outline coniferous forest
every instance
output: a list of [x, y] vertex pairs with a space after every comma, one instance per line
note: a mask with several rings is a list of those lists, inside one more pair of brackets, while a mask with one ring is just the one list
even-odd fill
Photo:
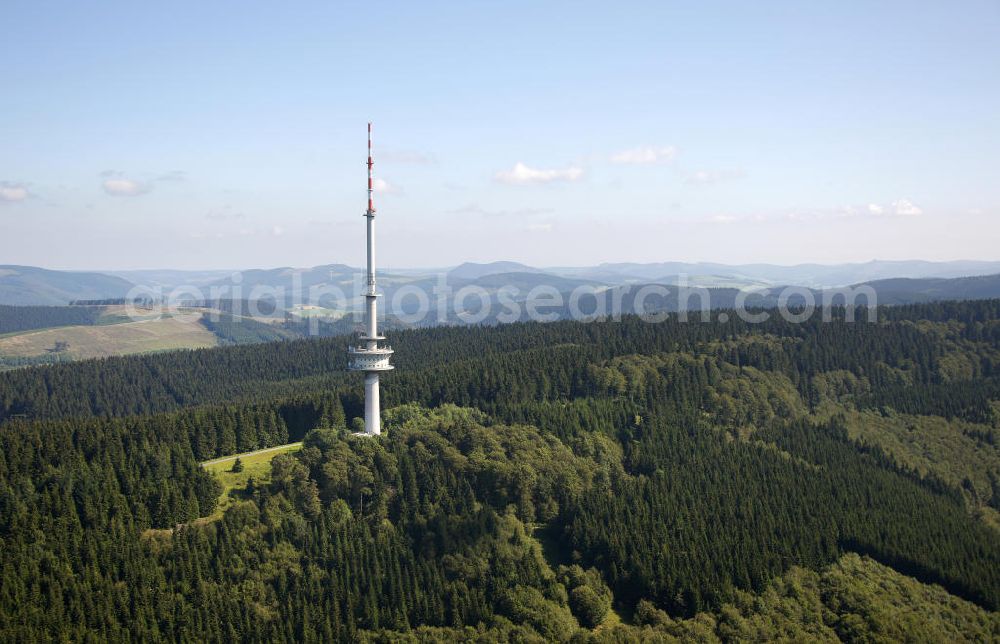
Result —
[[[1000, 300], [880, 308], [877, 322], [848, 321], [842, 309], [829, 321], [746, 323], [733, 313], [727, 323], [627, 318], [618, 321], [521, 323], [492, 327], [444, 327], [393, 332], [396, 370], [383, 379], [384, 436], [375, 440], [350, 435], [363, 408], [361, 379], [345, 372], [348, 337], [285, 341], [32, 367], [0, 373], [0, 641], [462, 641], [887, 640], [986, 641], [1000, 636]], [[199, 462], [299, 440], [303, 449], [274, 457], [269, 478], [250, 481], [220, 518], [211, 518], [224, 488]]]

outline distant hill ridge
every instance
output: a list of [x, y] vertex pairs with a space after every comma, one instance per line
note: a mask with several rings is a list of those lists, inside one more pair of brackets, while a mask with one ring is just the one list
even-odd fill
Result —
[[[765, 264], [734, 265], [680, 262], [602, 264], [598, 266], [537, 268], [508, 260], [486, 263], [468, 262], [444, 271], [404, 269], [379, 272], [379, 284], [389, 298], [403, 285], [430, 291], [443, 275], [454, 288], [476, 283], [491, 292], [503, 285], [504, 279], [521, 289], [546, 283], [563, 292], [584, 284], [599, 288], [651, 283], [688, 285], [716, 289], [735, 289], [753, 287], [803, 286], [814, 289], [862, 284], [877, 285], [883, 302], [1000, 297], [990, 277], [1000, 274], [1000, 262], [980, 261], [931, 262], [923, 261], [885, 261], [832, 265], [808, 264], [785, 266]], [[0, 266], [0, 305], [64, 305], [74, 300], [100, 300], [124, 297], [135, 284], [164, 289], [165, 293], [182, 284], [201, 288], [209, 298], [211, 288], [238, 287], [241, 299], [250, 298], [253, 289], [281, 288], [289, 298], [297, 287], [301, 299], [315, 287], [336, 286], [349, 295], [364, 269], [341, 264], [330, 264], [306, 268], [283, 267], [238, 271], [124, 271], [114, 275], [97, 272], [58, 271], [26, 266]], [[222, 290], [216, 297], [235, 292]], [[122, 278], [127, 275], [136, 281]]]
[[604, 275], [615, 273], [648, 279], [658, 279], [664, 275], [684, 274], [689, 275], [714, 275], [765, 281], [774, 284], [792, 284], [817, 288], [839, 286], [890, 278], [953, 278], [1000, 273], [1000, 261], [976, 261], [964, 260], [945, 262], [933, 262], [921, 260], [891, 261], [874, 260], [865, 263], [780, 265], [770, 264], [753, 264], [731, 265], [715, 263], [695, 263], [673, 262], [642, 264], [629, 263], [603, 264], [596, 267]]
[[510, 273], [545, 273], [542, 269], [534, 268], [514, 261], [497, 261], [488, 263], [482, 263], [466, 262], [450, 270], [447, 274], [449, 278], [474, 280], [491, 275], [496, 275]]
[[0, 265], [0, 304], [15, 305], [65, 305], [74, 300], [95, 300], [125, 297], [134, 284], [122, 278], [95, 272], [83, 272], [57, 271], [34, 267], [11, 265]]
[[875, 288], [881, 305], [905, 304], [946, 300], [967, 300], [1000, 298], [1000, 274], [994, 274], [950, 279], [936, 278], [915, 279], [911, 278], [893, 278], [869, 282], [865, 285]]

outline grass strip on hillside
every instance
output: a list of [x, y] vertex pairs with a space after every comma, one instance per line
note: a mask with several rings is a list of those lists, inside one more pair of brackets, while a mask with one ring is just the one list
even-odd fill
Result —
[[[246, 489], [248, 481], [252, 478], [261, 484], [270, 481], [271, 460], [278, 455], [297, 451], [302, 447], [301, 441], [246, 453], [239, 454], [203, 462], [202, 467], [216, 475], [224, 486], [214, 513], [203, 519], [213, 521], [221, 518], [226, 510], [234, 504], [236, 499], [234, 494]], [[243, 466], [241, 472], [233, 472], [232, 468], [238, 458]]]

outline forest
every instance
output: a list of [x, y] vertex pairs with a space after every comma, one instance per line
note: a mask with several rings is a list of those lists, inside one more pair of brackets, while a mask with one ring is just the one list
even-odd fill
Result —
[[0, 305], [0, 335], [23, 331], [61, 326], [84, 325], [92, 325], [98, 323], [105, 310], [103, 306], [20, 306]]
[[[990, 640], [1000, 635], [1000, 300], [923, 304], [879, 309], [879, 322], [850, 321], [841, 309], [829, 321], [705, 322], [641, 319], [397, 330], [391, 336], [397, 370], [383, 380], [385, 435], [376, 441], [350, 434], [363, 410], [361, 379], [345, 372], [347, 336], [239, 345], [237, 326], [222, 318], [236, 346], [49, 365], [0, 373], [0, 641], [652, 641], [792, 638], [814, 640], [895, 639]], [[274, 457], [268, 481], [251, 481], [220, 519], [209, 520], [223, 490], [200, 461], [302, 440], [302, 450]]]

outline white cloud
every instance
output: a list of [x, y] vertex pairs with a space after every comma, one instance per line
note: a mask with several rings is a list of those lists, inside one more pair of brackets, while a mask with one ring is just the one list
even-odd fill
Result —
[[891, 203], [891, 213], [898, 216], [918, 216], [923, 214], [923, 210], [908, 199], [902, 198]]
[[489, 210], [481, 207], [473, 202], [466, 205], [449, 211], [448, 214], [467, 215], [478, 215], [490, 217], [510, 217], [508, 216], [521, 217], [553, 213], [553, 208], [524, 208], [512, 210]]
[[153, 189], [153, 185], [158, 182], [175, 183], [185, 181], [187, 174], [181, 170], [173, 170], [145, 180], [129, 179], [123, 171], [108, 169], [99, 173], [99, 177], [103, 178], [102, 187], [106, 194], [113, 196], [137, 196], [148, 193]]
[[923, 210], [911, 201], [909, 199], [901, 198], [887, 205], [875, 203], [870, 203], [862, 207], [848, 206], [841, 209], [838, 214], [845, 217], [851, 217], [866, 214], [875, 217], [897, 217], [918, 216], [923, 214]]
[[831, 221], [866, 217], [875, 218], [910, 217], [923, 214], [923, 210], [908, 199], [900, 199], [889, 204], [869, 203], [862, 205], [847, 205], [832, 207], [810, 208], [798, 208], [787, 210], [780, 210], [751, 214], [723, 214], [710, 217], [707, 222], [721, 224], [751, 222], [759, 223], [768, 222], [808, 222]]
[[611, 156], [611, 162], [617, 164], [630, 164], [643, 165], [672, 162], [676, 155], [676, 148], [672, 146], [659, 147], [649, 146], [643, 146], [635, 148], [621, 151], [616, 153]]
[[533, 224], [530, 224], [524, 229], [529, 232], [550, 232], [553, 228], [553, 224], [549, 223], [537, 223]]
[[284, 228], [276, 225], [272, 227], [271, 234], [274, 236], [282, 236], [285, 232]]
[[573, 166], [561, 169], [538, 169], [529, 167], [519, 161], [511, 170], [496, 172], [495, 179], [500, 182], [510, 184], [549, 183], [559, 181], [576, 181], [583, 176], [583, 169]]
[[373, 188], [375, 192], [382, 194], [396, 194], [401, 191], [394, 185], [381, 178], [375, 178], [373, 181]]
[[31, 195], [26, 187], [20, 184], [4, 182], [0, 182], [0, 202], [14, 203], [26, 200]]
[[712, 185], [727, 180], [741, 178], [744, 173], [739, 170], [720, 170], [716, 171], [706, 170], [700, 170], [690, 174], [684, 179], [684, 183], [691, 185]]
[[685, 178], [685, 183], [692, 184], [700, 184], [702, 185], [714, 182], [711, 174], [707, 171], [702, 170], [694, 173]]
[[110, 178], [103, 180], [102, 185], [104, 190], [108, 195], [115, 196], [136, 196], [144, 194], [150, 191], [151, 187], [143, 182], [122, 178]]

